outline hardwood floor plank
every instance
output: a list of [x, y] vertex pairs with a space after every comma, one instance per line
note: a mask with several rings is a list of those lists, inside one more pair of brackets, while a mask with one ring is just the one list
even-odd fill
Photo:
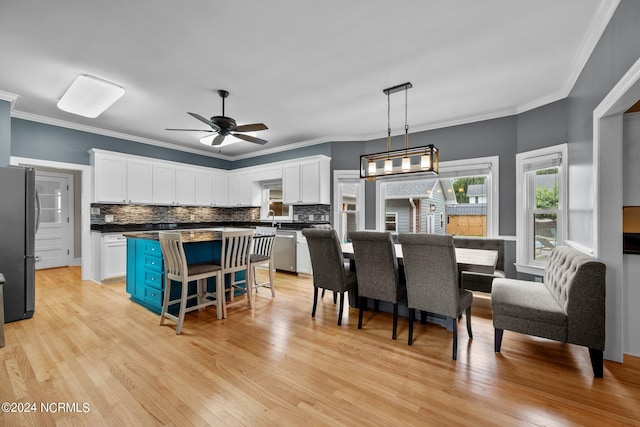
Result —
[[626, 356], [624, 365], [605, 361], [605, 379], [594, 380], [587, 349], [506, 331], [501, 354], [494, 354], [490, 299], [481, 294], [475, 299], [472, 314], [474, 340], [468, 340], [463, 320], [459, 328], [458, 361], [451, 361], [451, 333], [437, 324], [415, 325], [414, 346], [407, 346], [407, 318], [400, 318], [397, 341], [391, 340], [391, 314], [367, 312], [362, 330], [357, 330], [357, 310], [346, 306], [342, 326], [336, 326], [337, 308], [330, 293], [319, 301], [316, 317], [311, 319], [312, 279], [276, 272], [276, 298], [261, 290], [255, 298], [253, 311], [242, 305], [230, 310], [228, 319], [217, 320], [214, 308], [187, 314], [182, 335], [176, 336], [172, 322], [160, 327], [158, 316], [129, 300], [123, 281], [102, 285], [82, 281], [79, 267], [37, 271], [36, 312], [34, 318], [5, 325], [6, 346], [0, 350], [0, 400], [4, 402], [77, 404], [74, 410], [88, 404], [89, 410], [24, 413], [0, 413], [0, 426], [27, 425], [228, 425], [277, 426], [444, 425], [638, 425], [640, 414], [640, 358]]

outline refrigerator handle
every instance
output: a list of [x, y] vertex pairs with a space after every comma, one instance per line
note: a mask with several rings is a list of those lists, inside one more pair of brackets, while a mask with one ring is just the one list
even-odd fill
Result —
[[40, 225], [41, 206], [39, 194], [37, 189], [35, 190], [36, 208], [36, 213], [35, 230], [36, 234], [38, 230]]

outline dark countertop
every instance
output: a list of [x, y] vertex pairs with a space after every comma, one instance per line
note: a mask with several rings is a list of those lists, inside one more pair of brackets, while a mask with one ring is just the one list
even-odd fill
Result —
[[[201, 229], [179, 230], [174, 231], [181, 233], [183, 243], [205, 242], [221, 240], [223, 231], [243, 231], [248, 230], [245, 228], [211, 228], [207, 229]], [[159, 235], [158, 231], [147, 231], [145, 232], [134, 232], [124, 233], [124, 236], [130, 238], [153, 240], [159, 240]]]
[[[91, 224], [91, 231], [104, 233], [125, 232], [136, 232], [166, 230], [187, 230], [205, 228], [219, 228], [223, 227], [248, 228], [259, 226], [270, 226], [270, 222], [218, 222], [196, 223], [159, 223], [137, 224], [116, 224], [112, 223], [106, 224]], [[322, 224], [328, 222], [289, 222], [279, 223], [279, 229], [286, 230], [301, 230], [308, 227], [313, 224]]]

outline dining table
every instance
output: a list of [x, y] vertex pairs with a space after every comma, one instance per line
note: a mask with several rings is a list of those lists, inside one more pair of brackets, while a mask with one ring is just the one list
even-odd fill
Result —
[[[459, 248], [455, 248], [456, 260], [459, 272], [464, 271], [487, 274], [493, 274], [496, 267], [498, 256], [498, 251], [494, 250]], [[351, 261], [353, 267], [354, 255], [352, 242], [342, 243], [342, 250], [343, 256]], [[402, 264], [403, 259], [402, 244], [395, 244], [395, 251], [399, 264]]]

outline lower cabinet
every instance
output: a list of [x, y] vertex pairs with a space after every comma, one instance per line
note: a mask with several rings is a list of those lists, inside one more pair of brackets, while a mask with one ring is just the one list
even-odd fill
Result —
[[[127, 238], [127, 258], [126, 291], [130, 296], [131, 300], [158, 314], [161, 312], [164, 292], [164, 267], [161, 248], [159, 242], [155, 240]], [[220, 258], [220, 241], [185, 243], [185, 252], [188, 263], [205, 262]], [[171, 287], [171, 299], [177, 298], [181, 288], [176, 284]], [[197, 285], [194, 281], [189, 283], [189, 295], [196, 295]], [[215, 291], [215, 278], [208, 278], [207, 283], [208, 290]], [[245, 276], [245, 272], [237, 272], [235, 278], [241, 281]], [[175, 307], [170, 307], [170, 312], [177, 312], [177, 303]], [[228, 277], [224, 279], [228, 289], [230, 281]], [[188, 301], [188, 306], [195, 303], [195, 299]]]
[[302, 234], [300, 230], [297, 233], [296, 255], [297, 263], [296, 270], [298, 274], [312, 275], [312, 268], [308, 245], [306, 238]]

